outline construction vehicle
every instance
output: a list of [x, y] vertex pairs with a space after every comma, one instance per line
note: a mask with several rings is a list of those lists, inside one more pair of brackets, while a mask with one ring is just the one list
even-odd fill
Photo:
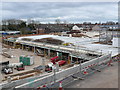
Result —
[[0, 62], [0, 65], [5, 66], [3, 65], [8, 65], [9, 63], [9, 61], [4, 61], [6, 62]]
[[54, 68], [55, 70], [55, 67], [53, 63], [47, 63], [49, 64], [45, 66], [45, 71], [49, 73], [50, 71], [51, 73]]
[[52, 67], [51, 67], [48, 65], [45, 66], [45, 71], [49, 73], [50, 72], [52, 72]]
[[61, 60], [59, 61], [58, 62], [59, 66], [61, 66], [67, 63], [66, 62], [65, 60]]
[[51, 62], [54, 64], [57, 64], [55, 62], [59, 61], [59, 57], [58, 56], [54, 56], [56, 57], [51, 58]]
[[2, 67], [2, 73], [9, 74], [13, 73], [13, 68], [7, 66], [3, 66], [5, 67]]
[[21, 65], [16, 66], [16, 68], [18, 71], [25, 70], [25, 68], [23, 64], [19, 64]]

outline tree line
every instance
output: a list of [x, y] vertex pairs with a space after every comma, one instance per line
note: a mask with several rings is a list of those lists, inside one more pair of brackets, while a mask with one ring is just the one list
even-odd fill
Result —
[[21, 20], [16, 20], [12, 19], [10, 20], [6, 20], [2, 21], [2, 31], [21, 31], [21, 34], [32, 34], [32, 30], [35, 30], [35, 24], [31, 23], [32, 24], [26, 24], [26, 22]]

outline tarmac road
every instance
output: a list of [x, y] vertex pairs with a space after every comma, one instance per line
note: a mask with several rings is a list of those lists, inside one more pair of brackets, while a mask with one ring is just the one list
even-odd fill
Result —
[[[101, 70], [101, 72], [96, 72], [90, 76], [85, 78], [84, 80], [77, 80], [65, 86], [64, 88], [118, 88], [118, 64], [119, 63], [115, 62], [114, 61], [113, 66], [109, 66]], [[120, 76], [119, 77], [120, 79]]]

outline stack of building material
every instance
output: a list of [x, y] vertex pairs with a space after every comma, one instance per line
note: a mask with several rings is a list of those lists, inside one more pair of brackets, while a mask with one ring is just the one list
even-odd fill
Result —
[[60, 40], [49, 37], [50, 38], [47, 38], [37, 39], [33, 41], [36, 42], [47, 43], [50, 44], [60, 45], [64, 42], [61, 40]]
[[3, 52], [2, 55], [8, 58], [11, 58], [11, 55], [7, 54], [9, 53]]

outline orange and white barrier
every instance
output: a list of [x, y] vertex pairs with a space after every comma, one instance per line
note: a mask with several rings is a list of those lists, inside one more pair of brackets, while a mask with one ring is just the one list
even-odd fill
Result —
[[62, 81], [60, 81], [59, 88], [59, 90], [63, 90], [62, 87]]
[[37, 87], [37, 90], [40, 90], [41, 88], [42, 87]]
[[88, 74], [88, 73], [85, 69], [83, 73], [84, 74]]
[[47, 87], [46, 84], [40, 87], [37, 87], [37, 90], [41, 90], [41, 88], [46, 88]]
[[108, 63], [108, 66], [111, 66], [112, 61], [111, 59]]

